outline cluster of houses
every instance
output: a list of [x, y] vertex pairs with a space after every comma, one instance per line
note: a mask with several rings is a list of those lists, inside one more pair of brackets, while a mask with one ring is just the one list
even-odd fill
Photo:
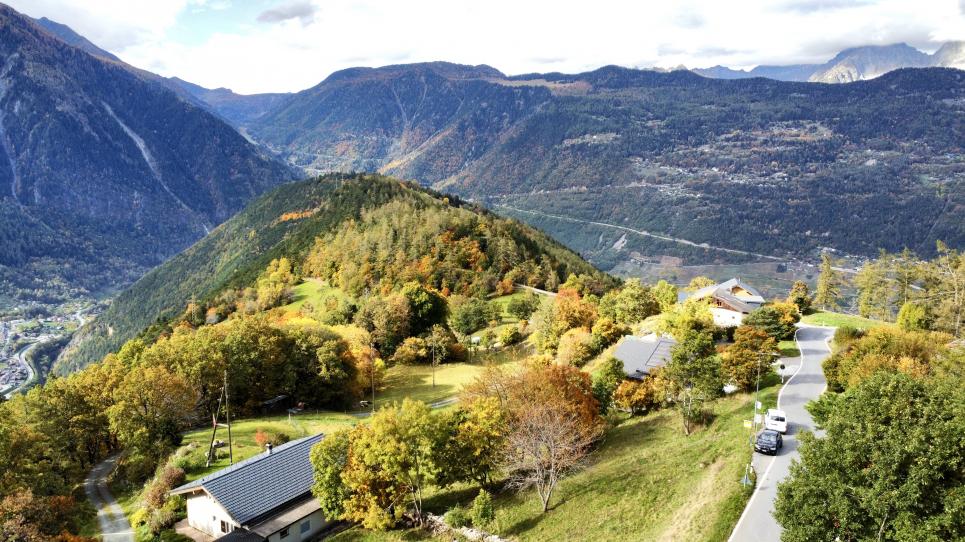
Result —
[[[734, 327], [742, 324], [744, 317], [764, 304], [765, 300], [758, 291], [738, 278], [734, 278], [727, 281], [705, 287], [683, 297], [683, 299], [705, 299], [710, 306], [710, 310], [715, 325], [722, 327]], [[654, 333], [640, 337], [630, 336], [623, 338], [614, 351], [614, 356], [623, 363], [625, 372], [629, 378], [641, 380], [650, 374], [653, 369], [665, 366], [670, 361], [671, 349], [677, 342], [671, 337]]]
[[[185, 496], [187, 505], [187, 518], [177, 530], [199, 542], [301, 542], [315, 538], [332, 524], [321, 513], [319, 502], [312, 496], [313, 470], [309, 459], [311, 447], [324, 437], [320, 434], [290, 442], [197, 480], [173, 489], [169, 494]], [[744, 317], [764, 303], [764, 298], [753, 288], [737, 278], [703, 288], [691, 294], [688, 298], [708, 300], [715, 324], [723, 327], [740, 325]], [[674, 342], [673, 338], [656, 334], [641, 337], [629, 336], [624, 338], [613, 353], [622, 362], [629, 378], [644, 379], [653, 369], [667, 365]]]

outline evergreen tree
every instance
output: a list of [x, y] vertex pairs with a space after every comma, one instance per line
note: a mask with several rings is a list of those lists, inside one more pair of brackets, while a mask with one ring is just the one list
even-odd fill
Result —
[[840, 296], [840, 279], [837, 273], [833, 268], [833, 262], [831, 256], [826, 253], [822, 253], [821, 260], [820, 271], [814, 299], [814, 305], [824, 310], [833, 310], [838, 307]]

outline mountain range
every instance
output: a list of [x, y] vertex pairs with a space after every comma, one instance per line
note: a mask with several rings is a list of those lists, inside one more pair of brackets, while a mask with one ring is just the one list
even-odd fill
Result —
[[507, 76], [490, 67], [427, 63], [339, 71], [315, 87], [296, 93], [243, 128], [246, 133], [295, 166], [311, 171], [374, 171], [414, 180], [479, 201], [545, 229], [606, 270], [632, 258], [671, 255], [691, 264], [811, 256], [825, 247], [863, 256], [908, 247], [930, 255], [939, 238], [955, 246], [965, 245], [965, 227], [959, 217], [965, 206], [965, 172], [961, 169], [965, 72], [947, 68], [900, 69], [873, 80], [836, 86], [760, 79], [712, 80], [687, 71], [661, 72], [611, 66], [580, 74], [541, 74]]
[[[581, 74], [548, 73], [507, 76], [495, 68], [439, 62], [341, 70], [313, 87], [297, 93], [242, 95], [160, 76], [126, 65], [66, 27], [48, 20], [31, 21], [5, 7], [2, 46], [8, 53], [2, 99], [4, 155], [14, 157], [0, 173], [0, 185], [12, 187], [3, 200], [4, 280], [20, 292], [37, 292], [55, 268], [62, 283], [93, 289], [112, 273], [122, 285], [186, 246], [238, 210], [257, 193], [302, 173], [373, 171], [413, 180], [474, 200], [542, 228], [604, 269], [646, 258], [672, 256], [684, 264], [812, 257], [825, 247], [860, 256], [909, 247], [927, 256], [938, 241], [965, 246], [965, 173], [961, 163], [965, 101], [965, 71], [945, 68], [901, 68], [871, 80], [831, 86], [760, 78], [712, 79], [684, 70], [665, 72], [609, 66]], [[946, 44], [929, 62], [955, 63], [961, 55], [960, 44]], [[848, 50], [838, 57], [854, 62], [866, 57]], [[33, 69], [12, 69], [30, 59]], [[67, 188], [79, 197], [58, 197]]]
[[736, 70], [722, 66], [691, 70], [697, 73], [710, 78], [731, 79], [761, 77], [785, 81], [833, 83], [844, 83], [872, 79], [894, 70], [904, 68], [943, 67], [965, 69], [965, 41], [952, 41], [944, 43], [934, 54], [928, 54], [903, 43], [881, 46], [866, 46], [850, 48], [841, 52], [824, 64], [770, 65], [762, 65], [749, 70]]
[[242, 208], [251, 198], [297, 174], [248, 141], [222, 119], [173, 91], [156, 76], [127, 65], [62, 25], [44, 19], [36, 21], [0, 5], [0, 225], [0, 297], [54, 301], [63, 296], [122, 285], [186, 247]]

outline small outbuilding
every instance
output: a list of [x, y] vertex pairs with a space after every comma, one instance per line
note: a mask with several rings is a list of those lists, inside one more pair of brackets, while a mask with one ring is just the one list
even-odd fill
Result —
[[321, 512], [319, 502], [312, 496], [313, 470], [310, 460], [310, 449], [324, 437], [320, 434], [287, 443], [172, 490], [169, 495], [183, 495], [187, 501], [187, 521], [192, 528], [224, 542], [300, 542], [312, 538], [330, 524]]

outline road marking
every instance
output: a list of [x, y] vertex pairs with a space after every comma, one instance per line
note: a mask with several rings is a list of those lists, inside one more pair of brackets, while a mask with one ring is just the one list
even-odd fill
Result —
[[[730, 536], [727, 542], [733, 542], [734, 537], [747, 515], [760, 491], [760, 481], [766, 479], [777, 457], [775, 454], [771, 459], [762, 476], [757, 479], [754, 490]], [[798, 332], [804, 328], [800, 327], [795, 331], [795, 342], [798, 348], [800, 355], [800, 360], [798, 368], [795, 372], [781, 388], [778, 393], [777, 402], [778, 411], [780, 408], [780, 403], [783, 392], [802, 369], [805, 361], [805, 354], [798, 338]]]

